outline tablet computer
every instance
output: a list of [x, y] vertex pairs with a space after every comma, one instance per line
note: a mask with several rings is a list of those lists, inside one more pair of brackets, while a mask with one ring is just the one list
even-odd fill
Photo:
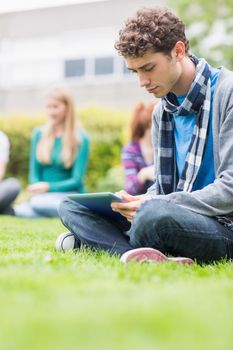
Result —
[[123, 216], [122, 215], [118, 213], [113, 211], [111, 207], [111, 203], [115, 201], [116, 202], [122, 202], [122, 199], [111, 192], [100, 192], [98, 193], [93, 193], [75, 194], [71, 194], [67, 195], [67, 197], [92, 210], [104, 216], [117, 220], [122, 220]]

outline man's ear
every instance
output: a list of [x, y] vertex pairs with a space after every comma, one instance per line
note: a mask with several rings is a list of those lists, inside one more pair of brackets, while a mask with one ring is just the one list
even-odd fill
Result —
[[172, 51], [173, 51], [173, 53], [177, 61], [181, 61], [184, 57], [186, 54], [185, 49], [185, 45], [182, 41], [178, 41], [175, 45]]

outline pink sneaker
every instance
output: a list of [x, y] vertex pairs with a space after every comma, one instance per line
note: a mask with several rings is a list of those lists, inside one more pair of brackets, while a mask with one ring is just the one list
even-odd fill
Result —
[[179, 264], [193, 264], [194, 262], [191, 258], [181, 257], [168, 257], [158, 250], [151, 248], [136, 248], [138, 249], [133, 249], [128, 251], [122, 255], [120, 259], [122, 263], [127, 263], [133, 260], [140, 262], [148, 261], [153, 262], [165, 262], [170, 261], [175, 262]]

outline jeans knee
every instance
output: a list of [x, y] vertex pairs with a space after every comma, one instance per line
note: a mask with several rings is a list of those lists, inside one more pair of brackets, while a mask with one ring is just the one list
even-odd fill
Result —
[[11, 187], [15, 192], [17, 195], [20, 193], [21, 189], [21, 185], [18, 179], [14, 178], [9, 178], [10, 183]]
[[69, 209], [69, 204], [70, 200], [66, 198], [62, 200], [58, 208], [58, 214], [62, 221], [63, 223], [66, 217], [67, 217], [67, 213]]
[[132, 246], [136, 248], [136, 247], [147, 246], [149, 241], [150, 243], [153, 236], [153, 241], [156, 242], [160, 241], [160, 237], [164, 231], [166, 233], [166, 228], [171, 218], [169, 211], [166, 206], [168, 204], [164, 201], [160, 200], [151, 200], [145, 202], [138, 210], [134, 219], [132, 225], [130, 232], [130, 242]]
[[15, 197], [20, 193], [21, 189], [21, 185], [19, 181], [18, 180], [18, 179], [11, 177], [13, 178], [8, 178], [4, 180], [3, 180], [6, 187], [8, 191], [11, 195], [11, 196]]
[[130, 231], [130, 243], [134, 249], [135, 248], [140, 247], [144, 245], [145, 232], [145, 228], [152, 223], [150, 223], [151, 219], [149, 214], [148, 216], [148, 206], [149, 208], [148, 202], [145, 202], [137, 211], [132, 223]]
[[31, 198], [30, 203], [30, 204], [33, 209], [33, 210], [38, 211], [41, 209], [43, 209], [45, 206], [45, 202], [43, 200], [43, 194], [39, 194], [41, 195], [36, 195]]

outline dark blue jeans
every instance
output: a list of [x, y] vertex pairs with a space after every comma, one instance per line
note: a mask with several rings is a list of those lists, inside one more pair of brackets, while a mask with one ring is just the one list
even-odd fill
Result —
[[[124, 217], [121, 222], [111, 221], [93, 212], [71, 200], [67, 199], [62, 202], [59, 212], [62, 222], [77, 238], [81, 243], [92, 248], [105, 250], [112, 254], [122, 254], [131, 249], [141, 247], [151, 247], [159, 250], [166, 254], [177, 256], [183, 256], [195, 259], [199, 262], [210, 262], [219, 260], [223, 258], [229, 259], [233, 258], [233, 231], [225, 227], [214, 218], [201, 215], [174, 204], [159, 200], [153, 200], [147, 201], [139, 208], [131, 225]], [[128, 235], [124, 234], [127, 230]]]
[[7, 214], [13, 215], [14, 213], [13, 209], [11, 205], [21, 190], [21, 187], [19, 181], [15, 178], [8, 178], [0, 181], [0, 214], [8, 215]]

